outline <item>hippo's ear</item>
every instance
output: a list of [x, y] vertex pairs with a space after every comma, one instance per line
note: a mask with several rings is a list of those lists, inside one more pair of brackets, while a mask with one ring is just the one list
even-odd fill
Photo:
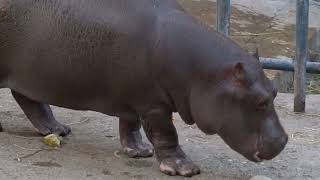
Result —
[[257, 47], [255, 53], [252, 54], [252, 56], [258, 60], [259, 60], [259, 51]]
[[251, 82], [247, 72], [243, 63], [239, 62], [238, 63], [234, 65], [232, 73], [233, 77], [231, 78], [232, 80], [233, 85], [234, 85], [241, 88], [245, 88], [251, 85], [250, 81]]

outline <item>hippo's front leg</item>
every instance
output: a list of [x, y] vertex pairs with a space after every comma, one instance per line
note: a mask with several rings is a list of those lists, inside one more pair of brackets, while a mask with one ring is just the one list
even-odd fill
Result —
[[55, 119], [52, 112], [50, 107], [48, 104], [44, 104], [34, 101], [23, 95], [19, 93], [12, 90], [12, 94], [15, 99], [25, 114], [29, 119], [36, 129], [38, 130], [40, 134], [45, 135], [53, 133], [59, 135], [64, 136], [70, 133], [71, 129], [55, 120]]
[[166, 174], [171, 175], [192, 176], [200, 173], [200, 169], [186, 156], [179, 145], [177, 133], [172, 121], [172, 112], [160, 108], [158, 109], [154, 109], [150, 111], [143, 116], [142, 123], [145, 131], [148, 138], [152, 143], [154, 147], [157, 160], [160, 162], [160, 171]]

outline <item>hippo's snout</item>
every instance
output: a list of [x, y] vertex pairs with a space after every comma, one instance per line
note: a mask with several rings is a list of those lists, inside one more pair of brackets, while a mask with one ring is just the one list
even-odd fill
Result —
[[261, 138], [260, 137], [261, 141], [260, 140], [258, 150], [254, 155], [254, 160], [258, 162], [262, 161], [263, 160], [270, 160], [277, 156], [284, 148], [286, 145], [288, 141], [288, 135], [286, 134], [284, 134], [276, 138], [270, 138], [272, 139], [266, 138], [267, 139]]

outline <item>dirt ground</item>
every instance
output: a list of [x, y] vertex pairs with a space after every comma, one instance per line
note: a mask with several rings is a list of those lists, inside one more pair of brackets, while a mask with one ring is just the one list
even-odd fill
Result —
[[[237, 7], [232, 7], [230, 33], [230, 37], [238, 43], [242, 47], [250, 52], [255, 52], [256, 48], [260, 49], [258, 54], [262, 57], [273, 57], [280, 56], [295, 57], [295, 26], [292, 24], [286, 24], [278, 19], [283, 10], [276, 11], [272, 16], [268, 16], [258, 13], [247, 4], [243, 4], [240, 11]], [[216, 22], [216, 3], [211, 0], [178, 0], [188, 12], [212, 28], [215, 28]], [[310, 28], [309, 37], [314, 33], [314, 28]]]
[[[284, 19], [286, 12], [290, 19], [296, 14], [290, 8], [285, 6], [275, 7], [274, 13], [267, 13], [269, 16], [260, 13], [250, 4], [239, 4], [237, 0], [234, 0], [231, 15], [230, 38], [234, 40], [243, 48], [249, 52], [255, 52], [258, 47], [260, 57], [274, 57], [279, 58], [288, 57], [294, 59], [295, 55], [295, 25], [290, 23]], [[188, 12], [197, 18], [202, 22], [212, 28], [215, 28], [216, 22], [216, 4], [215, 0], [178, 0]], [[272, 79], [278, 79], [276, 84], [280, 85], [279, 90], [283, 92], [292, 92], [293, 84], [293, 76], [288, 73], [277, 71], [265, 70], [267, 76]], [[307, 75], [307, 92], [313, 94], [320, 94], [320, 75]], [[310, 60], [320, 61], [320, 53], [310, 49], [309, 54]], [[315, 28], [309, 28], [309, 47], [312, 47], [311, 39], [315, 32]], [[309, 23], [313, 19], [317, 19], [314, 14], [311, 13]], [[263, 0], [256, 0], [257, 4], [264, 4]]]
[[[54, 180], [58, 179], [65, 180], [80, 180], [84, 179], [105, 180], [145, 180], [153, 179], [157, 180], [184, 179], [188, 178], [166, 176], [159, 172], [157, 163], [154, 158], [142, 159], [131, 159], [121, 154], [120, 149], [117, 118], [93, 112], [82, 112], [53, 107], [54, 112], [58, 120], [67, 124], [71, 124], [72, 134], [63, 140], [63, 146], [56, 150], [50, 149], [42, 142], [43, 138], [36, 133], [32, 126], [11, 96], [8, 90], [0, 90], [0, 117], [4, 130], [0, 135], [0, 179], [7, 180], [15, 179], [22, 180]], [[279, 94], [276, 100], [276, 108], [287, 132], [290, 136], [289, 143], [283, 152], [275, 159], [257, 164], [248, 161], [240, 155], [232, 150], [217, 136], [206, 136], [194, 126], [185, 125], [179, 117], [175, 114], [175, 122], [182, 147], [192, 160], [201, 167], [202, 174], [191, 178], [197, 180], [205, 180], [214, 179], [221, 180], [238, 179], [245, 180], [256, 175], [263, 175], [275, 179], [301, 180], [306, 179], [320, 179], [320, 95], [307, 96], [307, 114], [292, 114], [293, 95], [289, 94]]]

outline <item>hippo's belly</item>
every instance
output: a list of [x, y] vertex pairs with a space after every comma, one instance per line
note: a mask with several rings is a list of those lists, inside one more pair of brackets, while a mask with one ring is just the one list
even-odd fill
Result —
[[[19, 46], [11, 56], [6, 60], [8, 63], [8, 87], [36, 101], [74, 109], [93, 110], [102, 112], [111, 111], [122, 111], [122, 104], [128, 102], [124, 97], [135, 96], [135, 89], [148, 82], [143, 81], [147, 75], [148, 71], [143, 62], [145, 60], [144, 51], [140, 49], [136, 49], [134, 54], [119, 42], [117, 43], [120, 47], [119, 51], [111, 46], [101, 45], [101, 47], [86, 48], [88, 43], [77, 45], [78, 41], [66, 40], [62, 46], [62, 42], [57, 42], [45, 39], [38, 41], [34, 40], [23, 46]], [[131, 58], [131, 56], [140, 57], [139, 59]]]
[[[109, 98], [109, 94], [107, 86], [107, 82], [102, 81], [105, 79], [104, 74], [97, 75], [98, 71], [96, 73], [97, 77], [92, 77], [93, 73], [84, 72], [80, 73], [72, 71], [72, 68], [63, 70], [61, 66], [53, 66], [49, 67], [45, 63], [40, 66], [33, 66], [33, 68], [21, 67], [8, 75], [8, 88], [18, 92], [36, 101], [68, 108], [82, 110], [97, 110], [108, 109], [108, 103], [112, 103], [112, 98]], [[24, 66], [30, 65], [28, 64]]]

